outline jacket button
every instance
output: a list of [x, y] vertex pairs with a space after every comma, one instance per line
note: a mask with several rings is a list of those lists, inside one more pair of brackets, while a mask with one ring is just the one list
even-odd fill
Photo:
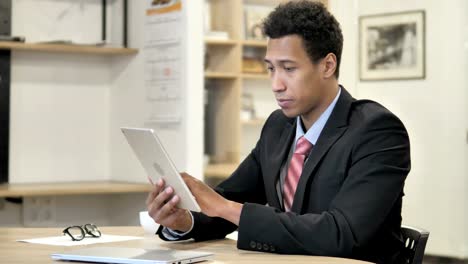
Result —
[[254, 249], [256, 248], [256, 242], [254, 241], [250, 241], [250, 246], [253, 250]]
[[269, 251], [269, 245], [265, 243], [263, 245], [263, 250], [265, 251]]
[[259, 242], [258, 241], [256, 245], [258, 250], [262, 250], [262, 244]]

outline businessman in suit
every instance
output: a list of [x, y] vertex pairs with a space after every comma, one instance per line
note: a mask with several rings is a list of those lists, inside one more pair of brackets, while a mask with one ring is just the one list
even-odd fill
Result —
[[148, 210], [153, 219], [163, 226], [157, 233], [165, 240], [179, 240], [192, 238], [196, 240], [219, 239], [238, 228], [238, 249], [272, 252], [287, 254], [302, 254], [345, 257], [365, 260], [381, 263], [399, 263], [404, 249], [400, 231], [402, 198], [405, 179], [410, 170], [410, 148], [408, 135], [402, 122], [393, 114], [378, 103], [368, 100], [356, 100], [338, 83], [339, 69], [343, 39], [339, 24], [321, 3], [307, 1], [297, 1], [279, 5], [264, 22], [264, 31], [269, 38], [265, 59], [271, 78], [273, 91], [280, 109], [272, 113], [265, 123], [256, 146], [230, 177], [213, 190], [203, 183], [184, 173], [183, 177], [202, 209], [202, 214], [176, 208], [180, 198], [162, 180], [155, 184], [147, 199]]

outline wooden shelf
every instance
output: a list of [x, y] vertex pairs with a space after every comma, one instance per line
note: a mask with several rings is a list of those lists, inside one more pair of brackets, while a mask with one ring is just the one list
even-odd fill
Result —
[[228, 163], [221, 163], [219, 164], [210, 164], [205, 167], [204, 173], [205, 177], [220, 177], [225, 178], [230, 176], [238, 166], [238, 164]]
[[265, 122], [266, 120], [265, 119], [257, 118], [258, 119], [247, 120], [243, 120], [240, 122], [244, 125], [251, 126], [262, 126]]
[[0, 184], [0, 197], [15, 197], [38, 196], [47, 196], [70, 195], [97, 194], [135, 193], [145, 193], [150, 191], [151, 185], [147, 183], [135, 183], [111, 181], [98, 181], [94, 182], [81, 182], [59, 183], [34, 183]]
[[259, 79], [266, 80], [270, 78], [269, 74], [257, 74], [243, 73], [242, 76], [242, 78], [247, 79]]
[[267, 47], [267, 43], [266, 41], [252, 40], [245, 40], [241, 42], [244, 47], [254, 47], [265, 48]]
[[51, 52], [56, 53], [75, 53], [84, 54], [107, 55], [130, 55], [139, 53], [137, 49], [126, 48], [104, 47], [85, 45], [56, 44], [48, 44], [28, 43], [8, 42], [4, 42], [0, 41], [0, 49], [6, 50], [19, 51]]
[[235, 73], [225, 72], [205, 72], [205, 78], [218, 79], [234, 79], [238, 77], [239, 75]]
[[215, 46], [233, 46], [239, 43], [235, 40], [221, 40], [209, 39], [205, 39], [205, 44]]
[[[228, 33], [229, 39], [223, 40], [209, 39], [209, 35], [204, 39], [205, 49], [205, 64], [206, 68], [205, 77], [206, 89], [209, 95], [209, 104], [210, 117], [217, 125], [208, 127], [209, 142], [212, 147], [210, 151], [211, 162], [223, 162], [228, 161], [232, 164], [210, 164], [205, 171], [205, 176], [214, 178], [218, 180], [229, 176], [236, 168], [241, 155], [252, 148], [250, 137], [262, 127], [263, 121], [255, 121], [243, 123], [240, 119], [243, 100], [242, 96], [244, 89], [248, 90], [255, 89], [251, 92], [257, 92], [256, 87], [264, 88], [269, 82], [270, 74], [261, 72], [264, 68], [263, 58], [267, 47], [267, 40], [246, 39], [243, 27], [245, 23], [245, 10], [249, 4], [266, 5], [272, 9], [285, 0], [249, 0], [212, 0], [209, 6], [211, 30], [224, 32]], [[260, 58], [258, 67], [260, 74], [255, 73], [253, 69], [244, 58]], [[264, 91], [259, 91], [258, 98], [263, 99]], [[214, 181], [209, 181], [215, 185]]]

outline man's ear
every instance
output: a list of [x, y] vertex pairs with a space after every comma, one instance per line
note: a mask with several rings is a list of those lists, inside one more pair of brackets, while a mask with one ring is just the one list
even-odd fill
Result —
[[335, 73], [337, 65], [337, 59], [335, 55], [336, 54], [330, 53], [326, 55], [322, 60], [323, 77], [327, 79], [333, 77]]

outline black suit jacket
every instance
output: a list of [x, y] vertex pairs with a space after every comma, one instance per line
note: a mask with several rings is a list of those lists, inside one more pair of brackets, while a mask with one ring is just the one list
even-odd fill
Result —
[[[403, 246], [400, 230], [402, 197], [405, 178], [410, 170], [410, 146], [407, 132], [399, 119], [385, 108], [377, 103], [367, 100], [355, 100], [343, 87], [340, 97], [306, 163], [297, 188], [291, 212], [283, 212], [276, 188], [282, 163], [287, 158], [289, 149], [294, 139], [296, 122], [294, 118], [288, 118], [279, 110], [273, 112], [264, 125], [257, 145], [231, 176], [215, 189], [226, 198], [244, 204], [239, 223], [237, 245], [239, 249], [264, 251], [288, 254], [300, 254], [347, 257], [372, 261], [380, 263], [396, 263], [399, 253]], [[195, 224], [193, 230], [181, 239], [192, 238], [199, 240], [222, 238], [238, 227], [221, 218], [210, 218], [203, 214], [194, 213]]]

